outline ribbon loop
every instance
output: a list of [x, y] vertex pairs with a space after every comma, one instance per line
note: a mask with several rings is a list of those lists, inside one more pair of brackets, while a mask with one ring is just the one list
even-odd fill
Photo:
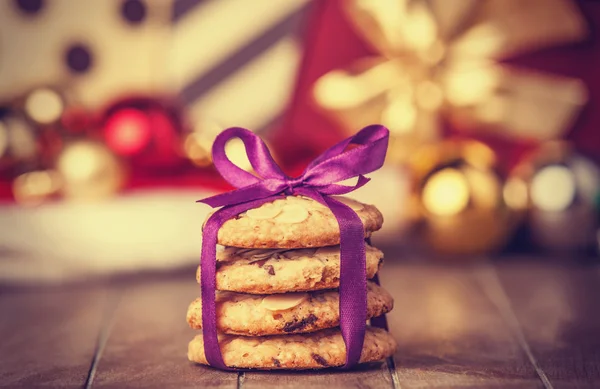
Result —
[[[287, 177], [273, 159], [268, 148], [262, 139], [247, 129], [236, 127], [232, 127], [219, 134], [214, 141], [212, 150], [214, 166], [228, 183], [238, 188], [257, 183], [264, 179], [286, 179]], [[260, 177], [257, 177], [250, 173], [242, 169], [230, 161], [226, 154], [225, 149], [227, 142], [235, 138], [239, 138], [243, 142], [250, 162], [253, 168]]]
[[[331, 147], [309, 165], [302, 175], [296, 178], [289, 178], [275, 162], [263, 141], [252, 132], [242, 128], [231, 128], [224, 131], [217, 137], [213, 146], [213, 160], [216, 168], [227, 181], [238, 189], [200, 200], [212, 207], [222, 207], [207, 220], [203, 233], [201, 261], [201, 276], [202, 320], [205, 355], [210, 365], [226, 370], [230, 370], [223, 361], [217, 337], [215, 298], [216, 280], [216, 247], [219, 229], [225, 222], [241, 213], [278, 198], [282, 195], [302, 195], [307, 196], [330, 208], [339, 226], [341, 259], [340, 280], [340, 325], [347, 352], [345, 368], [350, 368], [359, 362], [365, 333], [366, 313], [366, 268], [364, 228], [358, 215], [349, 207], [329, 196], [349, 193], [365, 185], [370, 179], [363, 175], [379, 169], [384, 161], [388, 143], [389, 131], [381, 125], [373, 125], [364, 128], [355, 135]], [[240, 138], [244, 144], [250, 162], [257, 176], [243, 170], [230, 161], [225, 152], [226, 143], [233, 138]], [[358, 178], [355, 185], [343, 185], [338, 182], [354, 177]]]

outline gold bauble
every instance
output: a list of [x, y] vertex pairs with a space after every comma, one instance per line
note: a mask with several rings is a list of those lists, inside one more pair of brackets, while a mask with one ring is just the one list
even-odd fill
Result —
[[595, 244], [598, 225], [597, 197], [600, 192], [600, 175], [598, 166], [591, 160], [576, 152], [570, 143], [555, 141], [545, 143], [533, 154], [527, 158], [512, 171], [507, 183], [520, 183], [519, 197], [508, 203], [513, 207], [527, 213], [529, 230], [532, 241], [538, 247], [552, 251], [579, 250], [587, 249]]
[[495, 156], [492, 150], [480, 143], [473, 141], [455, 141], [449, 140], [436, 145], [427, 146], [418, 151], [411, 160], [414, 177], [414, 190], [415, 202], [421, 217], [419, 224], [425, 240], [435, 251], [446, 254], [479, 254], [493, 251], [504, 245], [516, 226], [516, 215], [506, 205], [503, 198], [501, 179], [495, 168]]
[[56, 169], [61, 175], [63, 182], [61, 192], [68, 198], [82, 200], [95, 200], [109, 197], [115, 194], [122, 188], [125, 177], [125, 170], [119, 159], [103, 144], [91, 141], [81, 140], [67, 145], [57, 160]]
[[60, 176], [56, 171], [50, 170], [42, 170], [40, 171], [33, 171], [22, 174], [15, 179], [12, 184], [12, 190], [15, 201], [19, 204], [27, 206], [33, 206], [38, 205], [57, 193], [61, 186], [61, 180]]

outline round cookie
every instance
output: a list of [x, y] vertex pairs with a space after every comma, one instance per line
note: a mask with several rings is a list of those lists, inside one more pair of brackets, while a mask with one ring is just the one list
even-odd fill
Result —
[[[217, 292], [216, 302], [217, 322], [218, 330], [223, 333], [236, 335], [255, 336], [274, 335], [296, 333], [305, 333], [339, 326], [339, 292], [335, 290], [280, 294], [265, 296], [225, 292]], [[367, 282], [367, 318], [375, 317], [390, 311], [393, 306], [393, 299], [387, 291], [373, 282]], [[188, 307], [187, 320], [192, 329], [202, 329], [202, 306], [201, 299], [197, 299]]]
[[[263, 337], [250, 337], [227, 335], [219, 335], [219, 342], [224, 362], [228, 367], [266, 369], [314, 369], [341, 366], [345, 363], [346, 350], [340, 329], [328, 329], [308, 334], [271, 336]], [[380, 360], [393, 355], [397, 345], [391, 334], [380, 328], [367, 327], [361, 356], [360, 363], [370, 362]], [[204, 364], [208, 364], [204, 352], [203, 335], [197, 335], [188, 345], [188, 359], [193, 362]]]
[[[340, 254], [339, 245], [319, 248], [290, 250], [280, 249], [244, 249], [229, 247], [217, 251], [216, 289], [224, 291], [230, 291], [246, 293], [265, 294], [331, 289], [339, 287], [340, 267]], [[368, 279], [373, 278], [383, 261], [383, 253], [370, 245], [366, 244], [366, 270]], [[200, 280], [200, 267], [198, 267], [197, 280]]]
[[[247, 211], [224, 223], [218, 232], [218, 243], [225, 246], [232, 246], [246, 248], [300, 248], [330, 246], [339, 244], [339, 229], [337, 221], [330, 209], [316, 201], [304, 196], [282, 196], [282, 198]], [[374, 206], [364, 204], [342, 196], [332, 196], [349, 206], [355, 211], [362, 221], [365, 231], [365, 237], [370, 237], [371, 233], [380, 229], [383, 222], [382, 214]]]

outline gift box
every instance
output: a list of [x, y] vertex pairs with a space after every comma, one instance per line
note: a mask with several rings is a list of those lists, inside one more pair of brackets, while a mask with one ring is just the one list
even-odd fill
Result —
[[[334, 0], [316, 2], [305, 36], [303, 60], [292, 103], [284, 116], [283, 123], [273, 137], [273, 144], [281, 153], [283, 166], [296, 166], [298, 170], [330, 144], [345, 137], [352, 125], [361, 125], [363, 121], [376, 121], [386, 125], [406, 125], [398, 141], [402, 160], [420, 144], [435, 141], [441, 137], [458, 135], [485, 141], [499, 153], [503, 168], [510, 168], [527, 152], [544, 140], [560, 138], [573, 141], [578, 149], [589, 155], [599, 155], [600, 138], [595, 135], [600, 116], [595, 108], [600, 100], [597, 94], [600, 79], [594, 70], [599, 62], [600, 44], [595, 33], [600, 22], [599, 3], [587, 1], [532, 1], [524, 8], [519, 1], [490, 0], [466, 4], [462, 2], [366, 2]], [[416, 70], [429, 72], [433, 68], [423, 62], [439, 67], [436, 61], [445, 61], [450, 52], [460, 59], [485, 60], [492, 65], [485, 72], [469, 71], [450, 80], [449, 90], [439, 90], [441, 81], [431, 78], [418, 87], [416, 117], [412, 106], [388, 95], [387, 99], [398, 103], [386, 121], [381, 111], [385, 104], [378, 96], [343, 111], [341, 96], [348, 100], [363, 84], [342, 83], [344, 77], [364, 75], [365, 85], [376, 84], [380, 78], [383, 86], [393, 84], [414, 70], [402, 68], [418, 62]], [[464, 109], [456, 105], [478, 95], [474, 89], [470, 97], [461, 90], [491, 81], [492, 93]], [[322, 91], [339, 88], [325, 104], [317, 94], [318, 82], [330, 73], [336, 76]], [[398, 55], [399, 68], [381, 68], [369, 75], [364, 70]], [[389, 155], [394, 154], [393, 128]], [[397, 96], [406, 96], [413, 92], [399, 90]], [[460, 93], [453, 96], [454, 80]], [[397, 49], [408, 50], [408, 54], [398, 54]], [[432, 109], [436, 112], [435, 124], [430, 113]], [[517, 115], [502, 113], [506, 108]], [[473, 120], [473, 106], [478, 116]]]

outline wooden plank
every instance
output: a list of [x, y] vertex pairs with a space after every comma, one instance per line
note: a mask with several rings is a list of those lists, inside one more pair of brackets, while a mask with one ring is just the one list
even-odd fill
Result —
[[537, 262], [521, 260], [501, 263], [496, 266], [499, 279], [505, 290], [512, 309], [533, 357], [543, 371], [554, 388], [600, 388], [600, 275], [598, 267], [578, 264], [571, 260], [560, 263]]
[[394, 358], [399, 385], [403, 388], [460, 388], [464, 387], [533, 388], [542, 386], [533, 367], [506, 325], [497, 309], [485, 294], [476, 270], [478, 265], [442, 265], [401, 262], [392, 257], [386, 263], [380, 275], [383, 286], [391, 292], [395, 299], [395, 308], [388, 316], [390, 328], [399, 344], [399, 349]]
[[285, 389], [298, 388], [326, 388], [330, 389], [339, 388], [392, 388], [392, 382], [391, 377], [385, 362], [369, 364], [353, 371], [346, 372], [337, 370], [309, 371], [298, 371], [250, 372], [244, 373], [241, 387], [245, 389], [264, 388], [281, 388]]
[[122, 296], [115, 313], [114, 321], [93, 382], [93, 387], [112, 387], [116, 388], [129, 387], [185, 388], [200, 387], [233, 388], [237, 386], [238, 373], [224, 372], [190, 363], [187, 359], [187, 345], [196, 333], [188, 327], [185, 319], [187, 306], [199, 293], [199, 287], [195, 281], [194, 271], [190, 269], [189, 274], [136, 281], [129, 281], [124, 283]]
[[108, 293], [103, 287], [72, 286], [68, 287], [14, 291], [2, 291], [0, 298], [0, 331], [2, 338], [0, 345], [0, 386], [13, 388], [24, 387], [83, 387], [94, 355], [100, 330], [108, 301]]

